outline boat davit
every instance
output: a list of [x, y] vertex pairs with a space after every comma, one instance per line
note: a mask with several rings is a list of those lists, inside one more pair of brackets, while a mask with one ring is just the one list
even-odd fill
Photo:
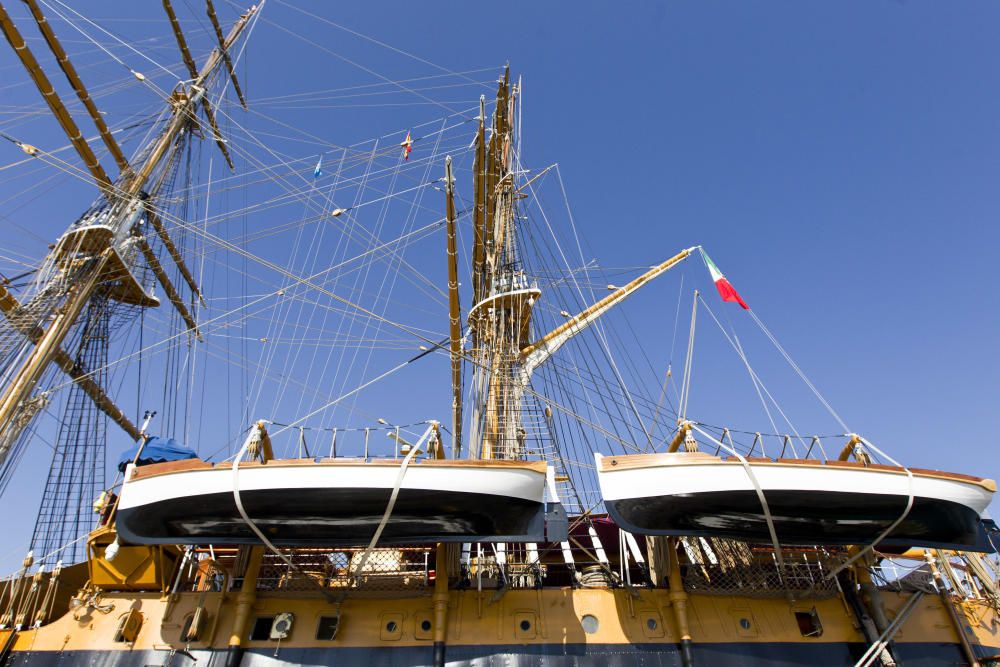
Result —
[[[295, 459], [242, 462], [235, 479], [232, 463], [216, 464], [194, 459], [127, 467], [117, 511], [117, 528], [123, 541], [134, 544], [161, 544], [256, 543], [260, 542], [237, 507], [233, 492], [237, 488], [245, 513], [272, 543], [284, 545], [365, 545], [385, 520], [380, 545], [443, 541], [543, 541], [545, 537], [545, 491], [548, 466], [541, 461], [417, 460], [401, 471], [400, 460], [330, 459]], [[398, 491], [390, 515], [385, 514], [394, 490]]]
[[679, 452], [655, 454], [596, 457], [600, 486], [608, 512], [622, 528], [639, 534], [717, 536], [770, 542], [770, 536], [761, 496], [765, 499], [779, 542], [794, 544], [862, 544], [872, 542], [903, 517], [880, 544], [945, 548], [974, 548], [979, 541], [980, 519], [997, 487], [993, 480], [946, 472], [844, 461], [748, 458], [746, 465], [735, 457], [725, 458], [700, 452]]

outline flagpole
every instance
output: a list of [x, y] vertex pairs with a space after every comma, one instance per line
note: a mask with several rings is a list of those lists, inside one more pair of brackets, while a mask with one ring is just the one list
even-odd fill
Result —
[[694, 343], [696, 328], [696, 322], [699, 291], [694, 289], [688, 346], [685, 361], [678, 417], [680, 421], [684, 421], [686, 417], [693, 364]]

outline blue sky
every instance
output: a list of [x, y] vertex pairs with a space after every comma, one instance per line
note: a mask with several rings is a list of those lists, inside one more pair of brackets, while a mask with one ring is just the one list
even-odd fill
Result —
[[[270, 0], [245, 53], [240, 72], [250, 101], [298, 92], [439, 74], [442, 69], [463, 72], [483, 85], [433, 91], [433, 97], [453, 109], [471, 109], [505, 62], [524, 80], [522, 160], [536, 169], [558, 162], [586, 255], [606, 267], [648, 266], [689, 245], [701, 244], [852, 428], [909, 465], [997, 477], [1000, 471], [992, 444], [996, 433], [1000, 363], [991, 348], [1000, 330], [994, 260], [998, 241], [1000, 131], [997, 26], [1000, 8], [994, 3], [865, 2], [817, 3], [511, 3], [504, 13], [481, 3], [323, 3], [306, 7], [340, 28]], [[691, 408], [702, 413], [732, 415], [733, 425], [761, 431], [767, 425], [745, 373], [707, 318], [701, 318]], [[440, 118], [441, 107], [408, 104], [406, 94], [397, 94], [398, 106], [280, 109], [290, 121], [339, 146]], [[90, 185], [66, 181], [54, 196], [0, 214], [0, 246], [36, 258], [94, 196]], [[713, 310], [745, 340], [755, 365], [805, 433], [837, 432], [739, 309], [708, 294]], [[683, 339], [670, 351], [679, 284], [676, 275], [645, 291], [623, 308], [657, 370], [682, 358]], [[158, 3], [125, 9], [108, 2], [87, 4], [87, 17], [132, 40], [159, 36], [148, 53], [173, 68], [179, 62]], [[90, 87], [122, 81], [122, 68], [109, 64], [63, 22], [52, 22], [83, 69]], [[447, 414], [447, 364], [441, 359], [433, 369], [441, 390], [420, 398], [378, 387], [363, 400], [383, 405], [407, 396], [406, 420], [431, 409]], [[38, 105], [39, 99], [6, 44], [0, 50], [0, 105]], [[35, 503], [47, 464], [45, 447], [35, 446], [12, 493]], [[3, 130], [41, 147], [65, 144], [54, 124], [42, 117]], [[99, 102], [113, 122], [157, 100], [140, 89]], [[33, 521], [33, 509], [7, 529], [13, 551], [0, 554], [3, 570], [16, 566]], [[202, 12], [177, 4], [198, 59], [209, 49]], [[0, 170], [0, 199], [15, 198], [32, 176]], [[683, 271], [685, 285], [711, 289], [701, 264], [690, 263]], [[284, 154], [314, 162], [316, 150], [274, 139]], [[22, 153], [5, 142], [0, 148], [0, 166], [21, 160]], [[20, 6], [9, 7], [27, 37], [37, 35]], [[423, 60], [362, 40], [341, 28], [349, 28]], [[44, 61], [58, 88], [67, 93], [50, 58]], [[558, 190], [550, 190], [545, 205], [562, 206]], [[225, 23], [237, 15], [233, 6], [219, 6]], [[131, 64], [135, 55], [113, 44], [110, 48]], [[109, 459], [127, 443], [109, 443]], [[31, 43], [41, 58], [44, 44]]]

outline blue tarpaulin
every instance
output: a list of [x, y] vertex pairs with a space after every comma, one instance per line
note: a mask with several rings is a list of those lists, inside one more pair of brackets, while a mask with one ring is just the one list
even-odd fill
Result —
[[[166, 439], [154, 436], [149, 438], [142, 450], [142, 454], [136, 465], [143, 465], [197, 458], [197, 454], [191, 449], [179, 443], [172, 438]], [[119, 471], [124, 472], [128, 464], [134, 460], [141, 445], [137, 445], [123, 452], [119, 460], [118, 467]]]

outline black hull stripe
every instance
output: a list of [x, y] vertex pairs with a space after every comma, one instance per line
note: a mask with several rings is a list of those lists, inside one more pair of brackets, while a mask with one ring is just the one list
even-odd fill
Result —
[[[444, 652], [448, 667], [476, 667], [510, 665], [521, 667], [675, 667], [680, 665], [680, 651], [676, 644], [565, 644], [524, 645], [513, 643], [507, 645], [447, 646]], [[863, 643], [803, 642], [799, 643], [725, 643], [692, 645], [694, 664], [717, 667], [840, 667], [856, 663], [868, 647]], [[411, 667], [432, 664], [433, 646], [429, 640], [424, 646], [343, 648], [297, 648], [285, 647], [251, 648], [244, 655], [240, 667], [274, 667], [278, 665], [377, 665], [381, 667]], [[42, 651], [13, 653], [11, 664], [39, 667], [61, 667], [68, 664], [83, 664], [101, 667], [142, 667], [167, 664], [168, 650], [118, 650], [114, 651]], [[895, 643], [892, 648], [899, 662], [909, 667], [932, 667], [966, 664], [958, 644], [920, 643]], [[215, 651], [191, 650], [196, 663], [181, 655], [175, 655], [171, 664], [221, 665], [225, 658], [225, 648]], [[977, 655], [984, 658], [998, 651], [991, 647], [975, 646]]]
[[[541, 503], [489, 494], [402, 489], [380, 541], [382, 545], [434, 541], [544, 541], [544, 507]], [[391, 492], [387, 489], [354, 488], [252, 490], [241, 492], [241, 500], [249, 516], [274, 543], [284, 545], [352, 545], [368, 543], [384, 513]], [[257, 543], [257, 539], [239, 514], [231, 492], [177, 497], [171, 500], [120, 510], [117, 519], [118, 530], [125, 542], [137, 544], [226, 544]]]
[[[869, 542], [891, 525], [903, 512], [907, 503], [907, 496], [846, 492], [770, 490], [765, 494], [779, 540], [786, 543], [823, 544], [853, 544]], [[769, 541], [770, 537], [759, 499], [753, 490], [655, 496], [606, 501], [608, 511], [619, 526], [639, 534], [719, 536]], [[950, 501], [917, 497], [906, 519], [895, 529], [885, 543], [909, 546], [973, 546], [978, 542], [979, 518], [976, 512], [964, 505]]]

